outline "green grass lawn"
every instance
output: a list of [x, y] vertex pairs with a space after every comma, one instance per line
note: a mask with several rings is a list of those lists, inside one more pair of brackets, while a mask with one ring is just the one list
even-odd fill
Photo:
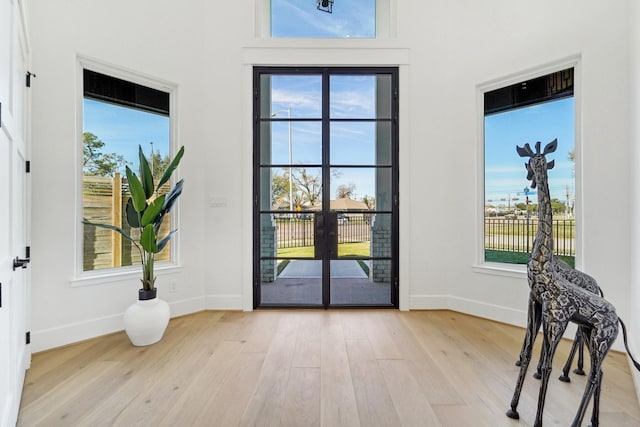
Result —
[[[338, 245], [338, 257], [368, 257], [370, 254], [370, 242], [361, 242], [359, 243], [344, 243]], [[277, 254], [278, 258], [305, 258], [314, 259], [315, 253], [315, 248], [312, 246], [304, 246], [306, 247], [283, 248], [279, 248]], [[277, 271], [277, 276], [281, 273], [291, 260], [283, 260], [278, 264]], [[363, 260], [357, 260], [359, 265], [368, 277], [369, 271], [369, 267]]]
[[[514, 252], [491, 250], [485, 250], [485, 261], [490, 262], [512, 263], [515, 264], [525, 264], [528, 262], [530, 255], [529, 253], [519, 252]], [[566, 262], [570, 266], [575, 269], [575, 257], [565, 256], [556, 256]]]
[[[370, 254], [370, 242], [361, 242], [359, 243], [343, 243], [338, 245], [338, 257], [368, 257]], [[283, 248], [279, 248], [277, 254], [279, 258], [297, 257], [304, 258], [314, 258], [315, 254], [315, 250], [313, 246], [304, 246], [306, 247]]]

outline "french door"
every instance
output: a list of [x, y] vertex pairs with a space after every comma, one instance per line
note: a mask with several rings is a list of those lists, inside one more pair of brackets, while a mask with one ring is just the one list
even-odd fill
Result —
[[26, 268], [29, 257], [28, 240], [28, 190], [27, 169], [28, 113], [29, 109], [25, 75], [27, 74], [28, 50], [26, 33], [22, 18], [22, 1], [0, 0], [0, 285], [0, 427], [15, 425], [18, 413], [25, 373], [30, 363], [30, 352], [26, 342], [28, 327], [29, 272]]
[[396, 68], [315, 68], [255, 67], [254, 72], [254, 307], [342, 307], [347, 306], [398, 307], [398, 72]]

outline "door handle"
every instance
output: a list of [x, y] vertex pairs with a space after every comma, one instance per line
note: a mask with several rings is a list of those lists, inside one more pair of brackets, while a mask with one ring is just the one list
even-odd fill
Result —
[[16, 257], [13, 261], [13, 271], [14, 271], [18, 268], [27, 268], [27, 264], [30, 262], [30, 258], [20, 259], [22, 258]]

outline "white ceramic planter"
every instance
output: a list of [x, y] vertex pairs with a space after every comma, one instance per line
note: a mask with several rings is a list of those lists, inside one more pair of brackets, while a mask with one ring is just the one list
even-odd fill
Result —
[[124, 322], [125, 330], [130, 340], [134, 346], [145, 346], [153, 344], [157, 342], [161, 339], [168, 324], [170, 315], [170, 309], [167, 302], [158, 298], [144, 300], [139, 300], [127, 308], [124, 315]]

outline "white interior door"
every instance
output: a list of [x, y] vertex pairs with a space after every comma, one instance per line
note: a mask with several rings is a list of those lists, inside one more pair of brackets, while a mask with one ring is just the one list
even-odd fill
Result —
[[28, 49], [23, 18], [22, 2], [18, 0], [0, 0], [0, 427], [13, 426], [16, 422], [25, 374], [30, 362], [29, 348], [26, 344], [26, 335], [28, 328], [29, 271], [21, 265], [16, 268], [15, 263], [26, 265], [29, 232], [28, 223], [28, 193], [29, 187], [25, 168], [28, 150], [28, 99], [25, 84], [28, 60]]

